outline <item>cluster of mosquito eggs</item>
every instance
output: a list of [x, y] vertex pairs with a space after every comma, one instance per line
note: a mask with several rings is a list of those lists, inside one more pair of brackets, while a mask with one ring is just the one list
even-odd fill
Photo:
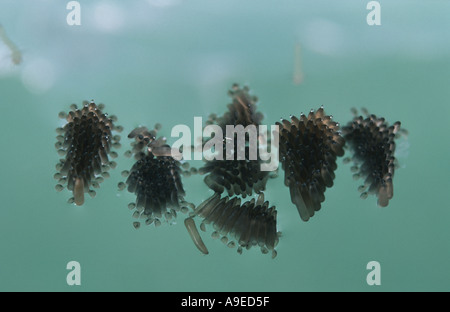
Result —
[[[132, 217], [136, 219], [141, 219], [145, 220], [145, 225], [150, 225], [153, 223], [155, 227], [159, 227], [162, 223], [160, 219], [156, 217], [145, 215], [143, 207], [137, 207], [136, 203], [132, 202], [128, 204], [128, 209], [131, 210], [137, 209], [133, 213]], [[195, 205], [189, 202], [181, 201], [181, 206], [180, 211], [184, 214], [188, 214], [190, 210], [194, 210]], [[170, 223], [173, 218], [177, 218], [177, 213], [175, 209], [170, 209], [170, 211], [165, 211], [164, 216], [165, 220]], [[139, 229], [141, 225], [139, 221], [135, 221], [133, 224], [133, 228]]]

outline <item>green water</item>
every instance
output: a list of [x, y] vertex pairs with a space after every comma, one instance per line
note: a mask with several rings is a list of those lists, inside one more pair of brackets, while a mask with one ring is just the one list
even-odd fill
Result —
[[[0, 42], [0, 140], [1, 146], [0, 291], [299, 291], [420, 291], [450, 290], [449, 163], [450, 34], [450, 3], [446, 1], [381, 1], [381, 26], [367, 26], [367, 1], [257, 1], [126, 1], [81, 1], [81, 26], [69, 26], [66, 22], [66, 2], [2, 0], [0, 4], [0, 21], [9, 37], [22, 51], [23, 63], [12, 66], [8, 49]], [[206, 118], [211, 113], [223, 114], [229, 101], [227, 90], [235, 82], [248, 85], [259, 98], [259, 108], [265, 115], [265, 124], [324, 105], [326, 111], [343, 125], [351, 119], [350, 107], [366, 107], [372, 113], [383, 116], [391, 123], [400, 120], [409, 133], [408, 139], [398, 143], [399, 167], [394, 176], [394, 197], [387, 208], [377, 208], [375, 196], [361, 200], [349, 166], [339, 159], [334, 186], [326, 191], [322, 209], [307, 223], [301, 221], [281, 177], [268, 182], [266, 197], [278, 210], [278, 227], [283, 234], [277, 247], [278, 256], [273, 260], [256, 249], [239, 254], [203, 233], [210, 255], [200, 255], [188, 236], [179, 213], [177, 224], [133, 229], [131, 212], [126, 208], [135, 196], [116, 190], [122, 171], [131, 167], [132, 161], [122, 156], [130, 142], [125, 135], [138, 125], [152, 126], [159, 121], [163, 126], [163, 134], [169, 137], [172, 126], [182, 123], [192, 127], [194, 115]], [[68, 111], [69, 104], [91, 99], [105, 103], [107, 112], [118, 116], [120, 125], [125, 128], [116, 168], [101, 186], [94, 199], [88, 198], [82, 208], [68, 204], [69, 192], [56, 193], [53, 175], [59, 158], [54, 147], [59, 111]], [[203, 183], [201, 175], [183, 179], [187, 200], [198, 204], [212, 194]], [[293, 84], [294, 48], [297, 43], [301, 45], [304, 82], [298, 85]], [[81, 286], [68, 286], [66, 264], [73, 260], [81, 264]], [[381, 286], [367, 286], [368, 261], [378, 261], [381, 266]]]

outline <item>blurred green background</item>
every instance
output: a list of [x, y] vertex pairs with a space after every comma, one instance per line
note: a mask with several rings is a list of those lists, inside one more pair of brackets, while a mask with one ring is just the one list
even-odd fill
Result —
[[[9, 38], [17, 45], [23, 56], [22, 64], [12, 65], [10, 50], [0, 41], [0, 125], [1, 161], [0, 258], [0, 291], [401, 291], [450, 291], [449, 208], [449, 155], [450, 1], [381, 1], [381, 26], [367, 26], [367, 1], [198, 1], [167, 0], [129, 1], [81, 1], [81, 26], [68, 26], [66, 1], [46, 1], [2, 0], [0, 4], [0, 22]], [[135, 231], [127, 204], [135, 199], [131, 193], [117, 191], [121, 171], [130, 168], [132, 161], [122, 156], [130, 142], [125, 135], [138, 125], [152, 126], [159, 121], [163, 126], [162, 133], [170, 138], [170, 129], [177, 124], [193, 125], [193, 116], [207, 117], [210, 113], [223, 114], [229, 101], [227, 91], [234, 82], [248, 85], [259, 98], [259, 108], [265, 115], [265, 124], [324, 105], [326, 111], [343, 124], [351, 120], [350, 107], [366, 107], [370, 112], [384, 117], [391, 123], [400, 120], [409, 133], [408, 139], [398, 141], [399, 168], [394, 176], [394, 197], [387, 208], [377, 208], [375, 196], [361, 200], [349, 166], [339, 160], [334, 187], [326, 191], [322, 209], [307, 223], [301, 221], [281, 177], [269, 181], [265, 197], [278, 208], [278, 226], [283, 235], [277, 248], [278, 257], [273, 260], [255, 248], [240, 255], [203, 233], [210, 255], [200, 255], [188, 236], [180, 213], [176, 225], [148, 226]], [[84, 207], [68, 205], [69, 191], [55, 192], [53, 176], [59, 157], [54, 148], [56, 129], [62, 122], [56, 117], [59, 111], [68, 111], [69, 104], [92, 99], [106, 104], [106, 112], [117, 115], [124, 129], [118, 166], [101, 186], [95, 199], [87, 198]], [[187, 200], [198, 204], [212, 194], [199, 176], [184, 179]], [[68, 286], [66, 264], [73, 259], [81, 264], [81, 286]], [[368, 286], [366, 264], [373, 259], [381, 264], [381, 286]], [[293, 84], [295, 47], [300, 44], [303, 83]]]

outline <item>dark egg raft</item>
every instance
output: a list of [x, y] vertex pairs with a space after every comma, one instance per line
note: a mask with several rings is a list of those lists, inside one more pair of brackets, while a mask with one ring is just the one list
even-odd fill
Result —
[[185, 224], [192, 239], [199, 250], [206, 254], [208, 252], [193, 222], [193, 218], [198, 217], [203, 219], [200, 225], [201, 231], [207, 231], [206, 226], [209, 225], [213, 227], [212, 238], [217, 239], [230, 248], [236, 248], [240, 255], [244, 249], [250, 249], [251, 247], [258, 246], [263, 254], [271, 253], [272, 257], [275, 258], [277, 254], [275, 248], [278, 243], [280, 234], [277, 230], [277, 211], [274, 205], [270, 207], [269, 202], [264, 200], [264, 194], [260, 193], [257, 199], [253, 198], [241, 204], [241, 199], [238, 197], [221, 197], [219, 193], [215, 193], [214, 195], [207, 199], [195, 209], [190, 218], [186, 219]]
[[338, 156], [343, 156], [344, 152], [343, 146], [345, 142], [340, 132], [339, 124], [332, 120], [332, 116], [326, 115], [322, 106], [317, 111], [311, 110], [308, 115], [301, 114], [299, 118], [291, 116], [290, 120], [282, 120], [276, 123], [279, 127], [279, 151], [280, 159], [285, 175], [284, 181], [285, 185], [289, 187], [291, 200], [296, 206], [302, 220], [307, 221], [321, 208], [321, 204], [325, 199], [325, 194], [326, 188], [332, 187], [335, 176], [334, 172], [337, 168], [336, 160]]
[[78, 108], [76, 104], [71, 105], [71, 111], [67, 114], [64, 112], [59, 113], [59, 117], [67, 122], [63, 127], [57, 128], [58, 137], [55, 146], [60, 156], [65, 156], [56, 166], [57, 172], [53, 177], [59, 181], [55, 188], [58, 191], [62, 191], [65, 187], [74, 194], [69, 200], [69, 203], [74, 203], [77, 205], [83, 205], [85, 198], [84, 194], [88, 192], [90, 196], [94, 197], [97, 193], [90, 187], [99, 188], [100, 183], [109, 176], [108, 169], [116, 167], [116, 163], [109, 160], [109, 157], [113, 158], [117, 157], [117, 153], [111, 149], [120, 147], [120, 136], [112, 133], [122, 131], [122, 127], [113, 124], [118, 120], [114, 115], [109, 116], [102, 112], [104, 108], [103, 104], [96, 105], [93, 101], [84, 101], [82, 108]]
[[358, 115], [356, 110], [353, 108], [354, 119], [343, 128], [343, 133], [348, 147], [353, 154], [352, 158], [346, 158], [344, 162], [349, 162], [353, 160], [354, 164], [351, 169], [354, 174], [354, 179], [364, 179], [364, 183], [357, 188], [361, 193], [360, 197], [364, 199], [370, 194], [376, 195], [378, 199], [378, 206], [383, 207], [388, 206], [389, 202], [393, 197], [393, 179], [396, 166], [396, 160], [394, 156], [396, 145], [394, 140], [396, 136], [407, 132], [400, 129], [401, 125], [399, 121], [390, 126], [384, 118], [369, 113], [364, 108], [363, 111], [366, 117]]
[[[271, 176], [270, 172], [260, 170], [261, 166], [261, 161], [259, 155], [259, 150], [256, 159], [250, 159], [248, 136], [246, 138], [244, 145], [240, 145], [236, 135], [230, 138], [226, 137], [226, 125], [233, 126], [242, 125], [244, 128], [250, 125], [255, 126], [259, 138], [258, 126], [260, 125], [263, 118], [263, 114], [257, 111], [257, 97], [250, 95], [249, 88], [245, 86], [241, 88], [238, 84], [234, 84], [228, 94], [233, 101], [227, 106], [228, 110], [220, 118], [213, 114], [209, 118], [206, 124], [213, 124], [217, 125], [222, 129], [223, 137], [223, 160], [216, 159], [207, 161], [205, 165], [199, 169], [199, 174], [205, 174], [204, 182], [210, 188], [218, 193], [222, 193], [226, 190], [229, 196], [240, 195], [243, 197], [264, 191], [266, 187], [267, 180]], [[235, 155], [233, 160], [226, 160], [226, 140], [234, 140], [234, 146], [233, 155]], [[237, 159], [238, 151], [245, 155], [243, 159]]]
[[[150, 131], [145, 127], [140, 127], [133, 130], [127, 137], [135, 141], [131, 143], [132, 149], [124, 154], [129, 157], [134, 156], [136, 161], [130, 170], [122, 171], [122, 176], [127, 178], [126, 182], [120, 182], [118, 186], [120, 191], [126, 188], [128, 191], [136, 195], [136, 200], [128, 205], [130, 210], [134, 210], [133, 217], [137, 219], [143, 219], [147, 225], [154, 223], [155, 227], [161, 225], [162, 218], [169, 222], [177, 216], [177, 211], [181, 211], [186, 214], [193, 205], [184, 201], [185, 191], [184, 191], [181, 178], [182, 170], [180, 161], [172, 157], [170, 146], [166, 144], [166, 139], [162, 137], [156, 138], [160, 125], [158, 124], [155, 129]], [[137, 221], [133, 223], [135, 228], [140, 228], [140, 222]]]

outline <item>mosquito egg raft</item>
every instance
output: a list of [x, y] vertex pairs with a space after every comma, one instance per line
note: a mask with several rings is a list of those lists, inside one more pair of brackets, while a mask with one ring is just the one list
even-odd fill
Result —
[[77, 205], [83, 205], [85, 197], [84, 194], [89, 193], [93, 198], [96, 194], [90, 187], [97, 187], [100, 182], [100, 175], [109, 176], [108, 172], [110, 164], [108, 156], [112, 151], [112, 145], [120, 140], [120, 136], [116, 135], [112, 140], [112, 133], [117, 131], [117, 127], [107, 114], [102, 112], [104, 105], [100, 104], [97, 106], [92, 100], [91, 102], [83, 101], [83, 108], [79, 108], [74, 104], [70, 105], [71, 110], [68, 114], [62, 113], [58, 115], [68, 122], [62, 128], [57, 128], [57, 141], [62, 144], [55, 144], [59, 155], [65, 156], [56, 167], [58, 171], [57, 176], [60, 176], [59, 185], [55, 189], [60, 190], [63, 185], [73, 193], [73, 202]]
[[160, 219], [164, 218], [169, 222], [176, 217], [176, 211], [179, 211], [182, 202], [187, 204], [184, 200], [185, 192], [183, 188], [181, 177], [182, 170], [180, 162], [172, 157], [170, 153], [170, 146], [166, 144], [165, 138], [157, 138], [157, 129], [149, 131], [146, 127], [140, 127], [133, 130], [127, 137], [135, 140], [131, 144], [132, 150], [129, 152], [135, 157], [136, 161], [130, 170], [126, 170], [122, 172], [122, 176], [127, 178], [126, 182], [121, 182], [117, 185], [119, 189], [126, 189], [130, 192], [136, 194], [136, 201], [127, 205], [131, 209], [136, 209], [141, 215], [150, 221], [145, 224], [153, 223], [157, 226], [161, 225]]
[[[250, 160], [250, 154], [249, 143], [246, 136], [245, 145], [238, 144], [237, 136], [230, 138], [226, 137], [226, 125], [235, 126], [242, 125], [244, 128], [251, 125], [255, 126], [256, 133], [259, 139], [258, 127], [261, 123], [263, 117], [262, 113], [257, 112], [257, 97], [250, 95], [248, 86], [241, 88], [238, 84], [234, 84], [229, 92], [232, 102], [228, 106], [228, 111], [222, 116], [218, 118], [215, 114], [211, 114], [207, 124], [216, 124], [222, 129], [223, 135], [223, 160], [216, 160], [206, 161], [206, 164], [197, 171], [201, 174], [206, 174], [204, 181], [208, 187], [218, 193], [222, 193], [226, 190], [229, 196], [238, 195], [242, 195], [243, 197], [264, 191], [269, 177], [269, 172], [260, 170], [261, 162], [258, 151], [257, 160]], [[226, 160], [226, 140], [234, 140], [234, 160]], [[238, 153], [245, 155], [243, 160], [237, 160]]]
[[238, 84], [233, 84], [232, 88], [228, 92], [228, 94], [231, 98], [233, 102], [227, 105], [228, 110], [222, 117], [216, 118], [216, 124], [220, 126], [224, 131], [227, 125], [243, 125], [244, 127], [250, 125], [260, 125], [263, 118], [263, 114], [257, 111], [257, 104], [258, 98], [249, 94], [250, 89], [246, 86], [241, 88]]
[[[279, 236], [277, 230], [277, 212], [275, 206], [269, 207], [269, 202], [264, 200], [263, 193], [260, 194], [258, 200], [253, 199], [245, 202], [241, 205], [241, 199], [237, 197], [230, 198], [226, 196], [222, 198], [218, 192], [213, 195], [195, 209], [194, 215], [203, 218], [202, 224], [210, 224], [214, 229], [211, 235], [212, 239], [218, 239], [229, 248], [233, 248], [238, 245], [238, 253], [244, 249], [249, 249], [254, 246], [258, 246], [264, 254], [267, 249], [273, 251], [278, 244]], [[191, 236], [195, 235], [191, 233]]]
[[396, 144], [394, 140], [397, 133], [401, 133], [399, 121], [390, 126], [384, 118], [380, 118], [363, 110], [366, 117], [358, 116], [356, 109], [352, 110], [355, 115], [354, 119], [345, 126], [342, 130], [347, 146], [353, 154], [352, 159], [355, 165], [351, 167], [352, 172], [357, 172], [352, 176], [356, 179], [364, 178], [364, 184], [357, 189], [361, 192], [360, 198], [364, 199], [367, 198], [368, 194], [375, 194], [378, 199], [378, 205], [382, 207], [388, 206], [389, 202], [393, 197], [393, 180], [396, 161], [394, 156]]
[[325, 199], [325, 194], [326, 188], [332, 187], [335, 176], [334, 171], [337, 169], [336, 158], [344, 155], [343, 147], [345, 142], [340, 133], [339, 124], [333, 121], [331, 116], [325, 114], [323, 106], [316, 111], [312, 110], [308, 115], [301, 114], [299, 118], [292, 116], [290, 121], [283, 119], [275, 124], [279, 126], [279, 150], [280, 158], [285, 175], [284, 181], [285, 185], [289, 187], [291, 200], [296, 206], [302, 220], [307, 221], [321, 208], [321, 204]]

